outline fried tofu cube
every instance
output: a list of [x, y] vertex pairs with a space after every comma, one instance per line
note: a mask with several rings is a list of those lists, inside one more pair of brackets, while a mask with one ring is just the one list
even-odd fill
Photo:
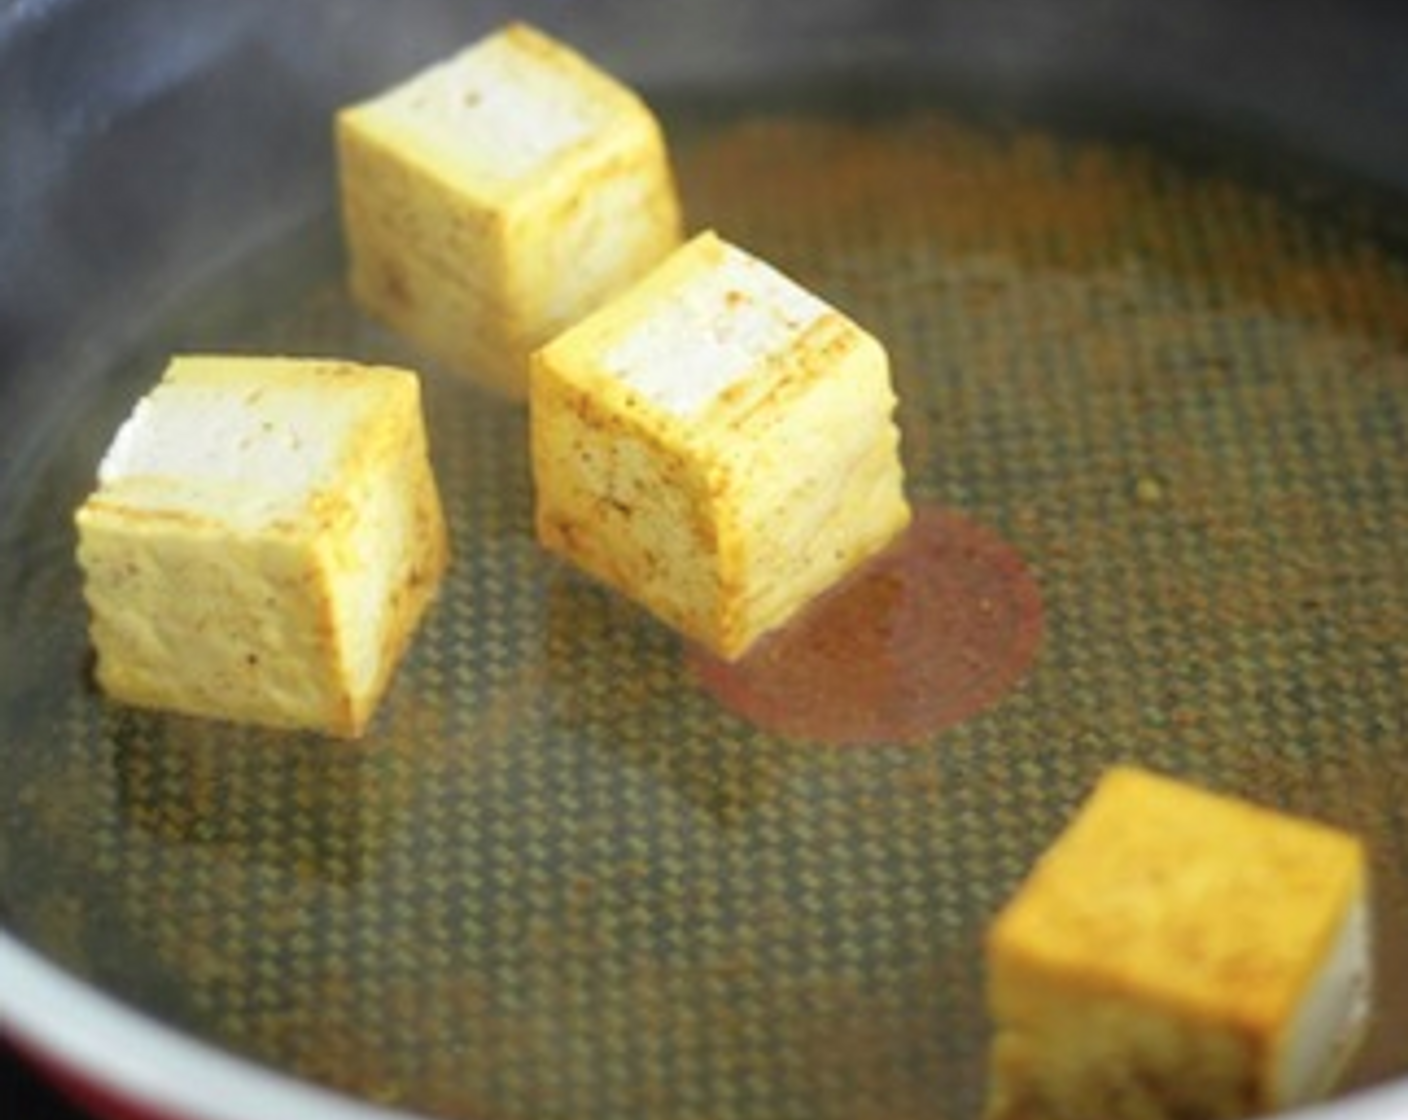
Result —
[[652, 112], [635, 93], [562, 44], [523, 23], [514, 23], [371, 100], [343, 109], [336, 117], [343, 223], [349, 256], [351, 290], [361, 306], [436, 359], [515, 399], [525, 396], [528, 353], [648, 271], [681, 242], [681, 210], [662, 132]]
[[1365, 856], [1358, 838], [1130, 767], [1109, 771], [1067, 832], [1059, 838], [988, 932], [989, 1004], [995, 1027], [988, 1120], [1140, 1120], [1247, 1117], [1311, 1101], [1332, 1089], [1365, 1031], [1370, 1006], [1371, 936]]
[[364, 730], [441, 579], [448, 557], [447, 536], [423, 424], [419, 379], [410, 371], [313, 359], [179, 356], [120, 428], [99, 466], [97, 487], [77, 511], [78, 544], [99, 686], [117, 702], [202, 716], [353, 738]]
[[892, 540], [909, 522], [887, 354], [878, 341], [833, 307], [755, 256], [706, 231], [692, 240], [636, 286], [535, 353], [530, 395], [530, 432], [538, 537], [547, 546], [723, 658], [735, 658]]

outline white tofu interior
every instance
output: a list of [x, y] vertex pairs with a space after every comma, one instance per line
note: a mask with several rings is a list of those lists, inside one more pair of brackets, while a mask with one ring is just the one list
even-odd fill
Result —
[[103, 488], [120, 491], [126, 504], [155, 511], [186, 512], [207, 518], [213, 511], [230, 524], [249, 528], [298, 513], [332, 474], [345, 450], [346, 432], [369, 407], [364, 395], [327, 393], [326, 386], [292, 383], [284, 386], [252, 381], [242, 392], [238, 383], [222, 380], [207, 383], [187, 381], [164, 382], [138, 404], [115, 438], [98, 471]]
[[803, 332], [831, 309], [825, 302], [763, 262], [727, 244], [718, 267], [691, 276], [691, 282], [655, 308], [603, 354], [604, 367], [660, 408], [681, 416], [695, 414], [757, 367], [767, 356], [784, 351]]
[[1329, 949], [1302, 1002], [1291, 1027], [1276, 1075], [1276, 1099], [1282, 1107], [1314, 1101], [1330, 1088], [1340, 1075], [1366, 1028], [1370, 1006], [1371, 972], [1371, 941], [1367, 900], [1361, 896], [1343, 922], [1337, 938]]
[[397, 131], [438, 152], [441, 159], [453, 159], [472, 177], [512, 181], [532, 176], [558, 154], [584, 140], [601, 125], [602, 112], [571, 79], [518, 49], [510, 40], [494, 36], [447, 61], [427, 69], [377, 102], [372, 112]]

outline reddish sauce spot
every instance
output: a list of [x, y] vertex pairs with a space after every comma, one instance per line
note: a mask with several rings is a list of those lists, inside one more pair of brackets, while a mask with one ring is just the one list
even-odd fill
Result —
[[721, 703], [765, 731], [841, 745], [917, 742], [989, 708], [1011, 690], [1031, 666], [1041, 639], [1043, 614], [1038, 585], [1015, 550], [992, 531], [944, 509], [927, 507], [916, 510], [913, 524], [901, 539], [784, 629], [768, 637], [738, 662], [728, 663], [696, 649], [690, 656], [696, 676]]

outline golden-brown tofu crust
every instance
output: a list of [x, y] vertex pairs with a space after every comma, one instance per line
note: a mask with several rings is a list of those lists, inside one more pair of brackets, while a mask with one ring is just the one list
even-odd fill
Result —
[[[407, 371], [312, 360], [204, 357], [174, 361], [163, 385], [202, 383], [217, 401], [256, 397], [293, 380], [317, 396], [360, 395], [359, 420], [341, 432], [326, 474], [314, 479], [306, 498], [265, 518], [230, 515], [231, 488], [190, 479], [124, 478], [99, 486], [77, 511], [78, 544], [99, 685], [114, 701], [201, 716], [352, 737], [363, 733], [448, 566], [448, 537], [423, 429], [418, 379]], [[290, 439], [271, 406], [265, 439]], [[223, 439], [217, 403], [209, 431], [197, 438]], [[165, 500], [162, 487], [182, 489], [180, 505]], [[238, 497], [256, 508], [263, 497], [252, 489]], [[257, 443], [241, 452], [258, 457]]]
[[[335, 124], [343, 225], [348, 249], [351, 291], [362, 307], [447, 367], [512, 398], [526, 396], [528, 353], [649, 270], [680, 243], [682, 221], [673, 174], [659, 123], [638, 96], [569, 48], [525, 24], [515, 23], [398, 87], [338, 113]], [[577, 103], [592, 127], [519, 176], [503, 178], [466, 156], [452, 119], [421, 93], [429, 79], [472, 82], [485, 48], [507, 57], [506, 70], [559, 84]], [[532, 142], [532, 122], [524, 119], [525, 143]]]
[[683, 414], [648, 397], [610, 366], [613, 348], [671, 304], [736, 250], [711, 233], [700, 234], [627, 293], [560, 336], [534, 356], [530, 406], [537, 531], [543, 545], [645, 606], [663, 621], [725, 658], [735, 658], [892, 540], [909, 522], [888, 362], [881, 344], [836, 310], [828, 309], [788, 339], [783, 350], [755, 355], [749, 368], [696, 411]]
[[1062, 1120], [1069, 1117], [1243, 1117], [1277, 1108], [1275, 1074], [1299, 1007], [1367, 889], [1364, 851], [1352, 835], [1125, 766], [1109, 771], [1069, 829], [1056, 842], [990, 929], [987, 941], [990, 1004], [996, 1027], [989, 1120]]

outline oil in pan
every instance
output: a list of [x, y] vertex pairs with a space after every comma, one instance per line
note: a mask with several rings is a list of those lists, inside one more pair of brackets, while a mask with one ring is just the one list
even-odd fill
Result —
[[[981, 931], [1106, 765], [1135, 761], [1361, 832], [1375, 856], [1381, 1006], [1353, 1084], [1408, 1073], [1408, 907], [1403, 635], [1407, 630], [1408, 260], [1363, 216], [1304, 204], [1271, 187], [1137, 143], [977, 122], [920, 99], [854, 115], [779, 102], [666, 107], [688, 214], [770, 258], [883, 337], [894, 362], [911, 496], [935, 542], [858, 613], [879, 628], [865, 654], [822, 627], [774, 665], [723, 671], [626, 604], [548, 559], [533, 542], [523, 412], [427, 369], [432, 445], [459, 559], [368, 740], [351, 746], [109, 708], [87, 685], [84, 625], [67, 519], [110, 432], [176, 344], [419, 361], [347, 303], [331, 222], [222, 285], [115, 371], [111, 390], [2, 504], [22, 521], [0, 566], [0, 603], [30, 653], [0, 680], [13, 720], [1, 745], [0, 870], [15, 931], [106, 989], [227, 1048], [370, 1099], [444, 1117], [757, 1119], [974, 1116], [982, 1107], [986, 1046]], [[987, 613], [959, 620], [978, 662], [963, 668], [934, 639], [956, 598], [924, 594], [967, 558]], [[801, 657], [803, 683], [871, 675], [844, 705], [813, 709], [784, 670]], [[868, 718], [908, 694], [902, 720]]]

